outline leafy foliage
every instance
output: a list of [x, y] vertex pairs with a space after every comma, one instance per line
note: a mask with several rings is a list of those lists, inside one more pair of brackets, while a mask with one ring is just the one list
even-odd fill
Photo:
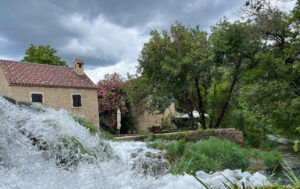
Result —
[[210, 118], [206, 119], [200, 115], [199, 121], [203, 128], [232, 127], [242, 130], [245, 134], [245, 140], [247, 145], [258, 147], [262, 144], [267, 133], [272, 132], [287, 135], [296, 135], [295, 129], [300, 126], [300, 37], [299, 0], [291, 13], [287, 13], [278, 7], [274, 7], [270, 0], [248, 0], [246, 4], [244, 20], [232, 22], [223, 19], [213, 26], [209, 35], [196, 27], [184, 26], [178, 22], [172, 25], [169, 30], [160, 31], [152, 30], [150, 41], [145, 44], [139, 58], [139, 76], [133, 80], [133, 92], [128, 93], [134, 97], [130, 101], [140, 101], [150, 96], [151, 107], [156, 110], [164, 110], [171, 102], [175, 102], [177, 111], [181, 111], [190, 114], [190, 126], [194, 125], [191, 113], [195, 109], [201, 114], [208, 113]]
[[46, 64], [58, 66], [67, 66], [67, 65], [66, 61], [60, 60], [62, 59], [54, 54], [58, 51], [48, 45], [45, 46], [41, 45], [40, 44], [37, 48], [35, 45], [31, 44], [30, 43], [30, 47], [25, 51], [25, 55], [22, 61], [30, 62], [35, 63]]
[[99, 113], [101, 116], [101, 120], [105, 124], [110, 126], [115, 127], [116, 125], [117, 110], [120, 109], [122, 118], [121, 121], [121, 126], [122, 124], [121, 131], [123, 133], [127, 133], [128, 130], [134, 130], [133, 119], [131, 113], [131, 106], [129, 100], [128, 94], [126, 88], [130, 88], [130, 83], [129, 83], [117, 73], [111, 74], [106, 74], [103, 80], [99, 81], [97, 86], [98, 88], [98, 93]]
[[162, 110], [168, 107], [172, 101], [176, 102], [180, 108], [191, 115], [192, 111], [196, 109], [201, 113], [201, 117], [200, 121], [205, 129], [205, 119], [204, 115], [205, 109], [203, 102], [205, 91], [205, 83], [208, 82], [205, 74], [211, 60], [209, 49], [210, 44], [209, 44], [206, 32], [200, 31], [198, 26], [194, 28], [184, 26], [177, 21], [175, 24], [171, 26], [170, 31], [164, 31], [160, 33], [155, 30], [151, 32], [151, 38], [149, 42], [145, 44], [143, 49], [139, 58], [139, 66], [138, 70], [144, 79], [140, 80], [147, 82], [148, 85], [152, 87], [151, 94], [151, 101], [154, 107]]
[[227, 140], [216, 138], [212, 138], [206, 141], [200, 141], [196, 143], [187, 143], [181, 140], [171, 143], [168, 147], [166, 156], [170, 162], [173, 162], [172, 170], [171, 171], [176, 174], [181, 174], [185, 172], [193, 174], [197, 171], [202, 170], [208, 172], [214, 171], [212, 172], [223, 170], [227, 168], [230, 169], [236, 169], [238, 168], [244, 170], [248, 168], [250, 164], [250, 157], [246, 150], [242, 148]]
[[117, 109], [119, 109], [124, 112], [125, 112], [129, 111], [125, 105], [127, 98], [127, 93], [124, 91], [125, 79], [120, 76], [119, 74], [115, 73], [111, 74], [105, 74], [104, 79], [99, 81], [97, 86], [98, 88], [99, 106], [99, 110], [100, 114], [111, 111], [117, 111]]

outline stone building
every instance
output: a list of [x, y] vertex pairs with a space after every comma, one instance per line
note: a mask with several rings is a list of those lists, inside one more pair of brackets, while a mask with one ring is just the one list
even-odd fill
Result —
[[97, 126], [99, 126], [98, 104], [97, 89], [96, 85], [94, 84], [84, 72], [84, 62], [80, 59], [73, 59], [73, 67], [54, 66], [50, 65], [4, 60], [0, 60], [0, 96], [8, 96], [18, 101], [27, 102], [38, 102], [43, 103], [46, 107], [50, 107], [56, 109], [65, 109], [69, 112], [75, 115], [80, 115], [85, 117], [92, 123]]
[[145, 110], [141, 112], [137, 110], [133, 110], [134, 125], [138, 132], [149, 132], [149, 129], [154, 126], [162, 126], [162, 123], [165, 118], [167, 120], [165, 121], [170, 121], [170, 116], [174, 117], [176, 112], [175, 111], [175, 104], [173, 103], [166, 109], [165, 109], [164, 113], [152, 112]]
[[[173, 128], [176, 128], [176, 125], [173, 124], [171, 120], [174, 119], [189, 119], [189, 115], [186, 113], [180, 113], [176, 111], [174, 102], [169, 107], [165, 109], [163, 113], [159, 113], [158, 111], [151, 112], [146, 110], [140, 111], [136, 109], [134, 109], [132, 113], [135, 127], [138, 132], [149, 132], [152, 126], [158, 126], [162, 127], [163, 123], [165, 120], [167, 124]], [[193, 116], [195, 119], [200, 117], [200, 115], [195, 109], [193, 112]], [[208, 117], [208, 114], [205, 114], [205, 117]], [[197, 124], [199, 127], [198, 123]]]

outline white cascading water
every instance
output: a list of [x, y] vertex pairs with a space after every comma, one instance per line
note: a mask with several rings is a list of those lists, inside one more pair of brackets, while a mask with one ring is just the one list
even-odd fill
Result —
[[[204, 188], [193, 176], [189, 175], [175, 176], [168, 173], [170, 166], [163, 156], [161, 151], [148, 148], [146, 143], [140, 142], [117, 142], [105, 140], [98, 135], [91, 135], [89, 131], [80, 125], [64, 110], [56, 111], [37, 104], [28, 105], [20, 104], [13, 104], [0, 96], [0, 189], [33, 189], [37, 188], [58, 189], [101, 189], [132, 188], [137, 189], [176, 188], [185, 189]], [[237, 170], [226, 170], [212, 174], [207, 174], [201, 171], [197, 172], [198, 178], [209, 185], [214, 188], [224, 188], [223, 182], [228, 183], [224, 176], [240, 186], [243, 181], [246, 186], [255, 186], [259, 185], [270, 184], [266, 177], [259, 173], [251, 174]]]

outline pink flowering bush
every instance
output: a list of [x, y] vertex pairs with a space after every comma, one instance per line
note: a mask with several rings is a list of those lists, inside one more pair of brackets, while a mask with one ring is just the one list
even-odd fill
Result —
[[97, 87], [98, 87], [99, 109], [101, 124], [105, 125], [110, 126], [115, 129], [116, 129], [117, 122], [116, 117], [117, 119], [117, 111], [120, 107], [122, 117], [121, 122], [122, 126], [121, 129], [121, 133], [126, 133], [130, 130], [134, 130], [133, 118], [131, 114], [130, 108], [129, 97], [125, 89], [131, 88], [129, 83], [117, 73], [111, 74], [106, 74], [104, 79], [99, 81]]
[[128, 96], [124, 89], [125, 85], [125, 79], [121, 77], [118, 73], [115, 73], [111, 74], [106, 74], [104, 79], [99, 81], [97, 87], [98, 87], [99, 107], [99, 112], [100, 114], [112, 112], [116, 112], [119, 107], [122, 113], [127, 112], [128, 110], [126, 106], [126, 102], [128, 98]]

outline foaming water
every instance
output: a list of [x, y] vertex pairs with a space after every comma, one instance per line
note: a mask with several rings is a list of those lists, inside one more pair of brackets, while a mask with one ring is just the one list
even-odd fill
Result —
[[[75, 189], [100, 189], [133, 188], [137, 189], [166, 188], [183, 188], [185, 189], [204, 188], [195, 178], [189, 175], [175, 176], [168, 173], [170, 166], [167, 161], [163, 158], [163, 152], [153, 149], [148, 148], [146, 143], [140, 142], [115, 142], [102, 139], [100, 135], [91, 135], [87, 129], [81, 126], [64, 110], [57, 111], [35, 104], [13, 104], [0, 96], [0, 188], [32, 189], [36, 188]], [[223, 188], [223, 182], [228, 182], [223, 176], [240, 185], [243, 181], [247, 186], [254, 186], [258, 185], [269, 184], [265, 176], [259, 173], [251, 174], [237, 170], [226, 170], [221, 172], [217, 172], [213, 174], [207, 174], [201, 171], [197, 172], [198, 178], [214, 188]]]

